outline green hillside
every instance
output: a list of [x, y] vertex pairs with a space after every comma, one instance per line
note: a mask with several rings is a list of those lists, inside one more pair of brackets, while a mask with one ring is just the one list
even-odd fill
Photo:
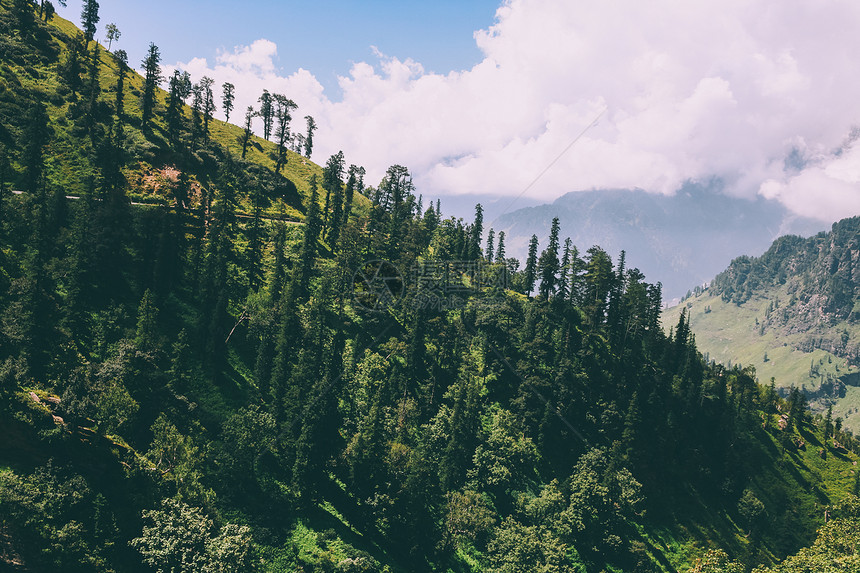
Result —
[[[56, 15], [47, 24], [35, 18], [24, 32], [11, 0], [0, 1], [0, 26], [4, 56], [0, 72], [0, 141], [11, 165], [8, 184], [15, 189], [26, 189], [22, 140], [27, 136], [27, 106], [36, 101], [45, 104], [50, 135], [46, 150], [45, 183], [48, 188], [62, 188], [66, 194], [79, 196], [97, 192], [105, 183], [104, 157], [110, 147], [122, 150], [118, 168], [127, 195], [132, 201], [171, 205], [176, 203], [177, 186], [187, 187], [189, 209], [205, 205], [218, 183], [218, 169], [227, 157], [241, 164], [246, 177], [236, 192], [239, 212], [252, 213], [258, 205], [264, 215], [302, 220], [306, 208], [311, 174], [322, 183], [322, 168], [288, 148], [284, 168], [276, 175], [277, 144], [254, 135], [250, 138], [245, 160], [241, 160], [243, 128], [214, 119], [210, 120], [208, 137], [193, 137], [194, 122], [189, 100], [182, 105], [182, 125], [178, 141], [171, 141], [167, 120], [168, 94], [160, 87], [156, 90], [153, 122], [146, 127], [141, 120], [141, 103], [145, 79], [126, 66], [123, 95], [123, 113], [116, 115], [117, 78], [122, 65], [116, 54], [83, 39], [81, 31], [72, 23]], [[93, 76], [90, 69], [97, 60], [95, 105], [86, 100]], [[69, 52], [78, 52], [76, 73], [70, 72]], [[359, 195], [355, 200], [355, 209], [366, 209], [367, 200]], [[233, 110], [234, 121], [241, 122], [245, 110]]]
[[257, 140], [243, 162], [235, 127], [213, 122], [207, 139], [198, 110], [172, 117], [161, 93], [151, 124], [142, 120], [141, 78], [129, 74], [120, 106], [108, 89], [115, 58], [100, 51], [87, 73], [69, 74], [78, 32], [65, 21], [38, 22], [29, 0], [1, 1], [0, 13], [0, 287], [0, 569], [23, 572], [318, 572], [657, 573], [739, 571], [785, 563], [855, 559], [856, 545], [839, 544], [832, 536], [856, 524], [858, 443], [844, 428], [812, 417], [798, 391], [784, 398], [756, 383], [752, 371], [704, 361], [684, 315], [667, 335], [660, 322], [661, 287], [596, 245], [581, 253], [559, 235], [559, 220], [553, 219], [546, 247], [521, 264], [497, 254], [503, 246], [484, 243], [481, 207], [470, 222], [442, 217], [438, 205], [424, 209], [408, 169], [395, 164], [366, 198], [358, 168], [347, 169], [339, 153], [321, 169], [289, 151], [284, 172], [273, 172], [273, 144]]
[[677, 318], [680, 308], [686, 308], [700, 349], [716, 362], [754, 366], [760, 382], [767, 383], [772, 378], [784, 392], [793, 385], [804, 391], [814, 411], [823, 414], [832, 406], [834, 419], [839, 417], [846, 428], [860, 433], [860, 379], [858, 347], [860, 332], [855, 311], [860, 295], [860, 283], [855, 262], [858, 255], [858, 218], [836, 222], [832, 231], [809, 238], [785, 237], [779, 240], [759, 259], [740, 257], [715, 279], [710, 288], [697, 290], [678, 307], [667, 309], [664, 313], [667, 323]]

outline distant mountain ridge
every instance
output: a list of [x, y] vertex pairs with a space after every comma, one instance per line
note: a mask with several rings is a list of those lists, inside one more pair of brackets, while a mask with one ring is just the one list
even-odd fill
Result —
[[616, 258], [622, 249], [627, 253], [628, 264], [638, 268], [654, 280], [662, 282], [664, 299], [679, 298], [691, 288], [709, 281], [740, 253], [762, 253], [779, 235], [790, 234], [809, 236], [825, 229], [827, 225], [821, 221], [795, 216], [779, 203], [761, 198], [753, 200], [731, 197], [720, 192], [719, 185], [687, 184], [673, 196], [656, 195], [639, 190], [598, 190], [567, 193], [550, 204], [523, 208], [500, 216], [490, 224], [496, 232], [505, 231], [508, 254], [524, 260], [529, 238], [535, 232], [544, 246], [552, 217], [560, 217], [562, 237], [570, 236], [581, 252], [598, 243]]
[[[715, 277], [709, 288], [683, 302], [700, 350], [719, 362], [754, 366], [761, 382], [773, 377], [777, 386], [786, 389], [793, 386], [803, 389], [814, 410], [823, 412], [832, 406], [834, 417], [841, 417], [848, 428], [860, 430], [860, 284], [860, 216], [836, 222], [830, 230], [808, 238], [782, 236], [760, 257], [740, 256]], [[674, 324], [680, 311], [677, 307], [664, 312], [664, 325]]]
[[[760, 258], [740, 257], [732, 261], [728, 268], [716, 277], [711, 286], [712, 294], [719, 295], [726, 301], [740, 305], [756, 294], [770, 290], [774, 286], [787, 284], [791, 297], [783, 313], [771, 312], [762, 325], [766, 328], [782, 327], [791, 332], [806, 332], [817, 326], [827, 327], [842, 321], [856, 323], [860, 317], [860, 229], [860, 216], [836, 222], [830, 231], [805, 239], [795, 236], [780, 237]], [[848, 352], [842, 340], [832, 346], [834, 350]], [[853, 350], [850, 354], [856, 361], [860, 356], [860, 350]]]

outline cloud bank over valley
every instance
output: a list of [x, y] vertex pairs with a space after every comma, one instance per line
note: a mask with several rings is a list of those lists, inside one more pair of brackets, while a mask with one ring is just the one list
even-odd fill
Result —
[[593, 3], [563, 0], [510, 0], [498, 8], [494, 25], [473, 34], [484, 58], [471, 68], [443, 74], [427, 72], [419, 61], [389, 57], [377, 51], [375, 61], [354, 61], [348, 75], [338, 79], [341, 94], [328, 94], [312, 72], [302, 68], [285, 74], [278, 66], [278, 45], [261, 38], [217, 55], [212, 61], [198, 58], [168, 66], [188, 70], [196, 80], [205, 75], [237, 85], [235, 122], [265, 89], [287, 95], [299, 104], [292, 130], [304, 132], [304, 115], [313, 115], [318, 125], [313, 156], [318, 162], [342, 148], [349, 162], [366, 166], [369, 182], [376, 184], [391, 163], [405, 164], [413, 173], [418, 189], [426, 195], [485, 193], [517, 197], [552, 161], [559, 159], [528, 192], [530, 198], [548, 201], [575, 190], [627, 188], [672, 195], [687, 182], [721, 181], [727, 195], [777, 200], [796, 214], [829, 221], [860, 213], [860, 148], [857, 144], [860, 108], [860, 4], [851, 1], [743, 0], [689, 4], [672, 1]]

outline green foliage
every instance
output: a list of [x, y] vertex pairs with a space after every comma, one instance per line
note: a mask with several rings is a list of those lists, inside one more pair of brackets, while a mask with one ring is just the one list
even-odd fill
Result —
[[85, 0], [83, 4], [81, 16], [82, 26], [87, 42], [92, 41], [96, 31], [96, 26], [100, 19], [98, 12], [99, 8], [99, 3], [95, 0]]
[[689, 569], [689, 573], [743, 573], [744, 569], [742, 565], [730, 559], [728, 555], [722, 550], [710, 550], [705, 556], [697, 561], [693, 568]]
[[831, 509], [833, 519], [820, 528], [816, 539], [811, 547], [805, 548], [774, 567], [756, 569], [756, 573], [789, 573], [813, 571], [830, 573], [856, 571], [860, 568], [860, 554], [857, 549], [860, 545], [860, 503], [856, 497], [850, 496]]
[[525, 526], [509, 516], [498, 528], [488, 547], [488, 556], [490, 563], [489, 571], [496, 573], [515, 573], [523, 571], [532, 571], [542, 573], [565, 573], [583, 570], [569, 561], [567, 555], [568, 547], [547, 528], [540, 526]]
[[538, 460], [539, 454], [531, 439], [525, 436], [518, 420], [511, 412], [500, 410], [493, 413], [489, 433], [486, 440], [475, 449], [474, 460], [474, 476], [481, 488], [499, 494], [503, 494], [521, 490], [528, 486], [534, 478], [533, 472]]
[[755, 495], [751, 490], [746, 489], [738, 503], [738, 513], [747, 525], [751, 532], [755, 531], [757, 533], [762, 525], [766, 515], [766, 510], [764, 505]]
[[222, 108], [225, 114], [225, 121], [229, 123], [229, 117], [234, 105], [235, 97], [235, 85], [229, 82], [225, 82], [222, 86]]
[[215, 532], [214, 523], [198, 509], [171, 499], [165, 499], [158, 510], [144, 511], [143, 516], [145, 523], [141, 536], [132, 540], [131, 544], [141, 555], [144, 563], [159, 572], [168, 573], [227, 573], [253, 571], [256, 565], [250, 539], [250, 528], [227, 523]]
[[141, 120], [144, 127], [146, 127], [151, 119], [156, 105], [156, 89], [163, 80], [162, 72], [160, 67], [161, 57], [159, 48], [153, 43], [150, 43], [146, 58], [142, 61], [142, 66], [145, 73], [142, 99], [141, 104], [142, 115]]
[[[472, 222], [443, 217], [439, 202], [425, 211], [408, 168], [393, 164], [376, 187], [365, 185], [365, 171], [337, 152], [323, 169], [289, 154], [313, 148], [313, 118], [303, 142], [290, 131], [293, 100], [265, 91], [260, 103], [266, 141], [250, 133], [254, 109], [246, 112], [246, 130], [216, 121], [211, 81], [174, 72], [167, 93], [160, 92], [160, 52], [150, 45], [143, 79], [127, 69], [124, 57], [89, 48], [71, 25], [58, 17], [52, 24], [32, 22], [33, 35], [15, 35], [9, 46], [33, 59], [45, 85], [28, 76], [23, 65], [0, 67], [15, 102], [2, 102], [4, 146], [12, 151], [0, 174], [0, 428], [9, 439], [0, 453], [2, 485], [0, 533], [11, 532], [13, 551], [32, 570], [251, 571], [265, 554], [269, 570], [657, 571], [688, 566], [709, 541], [749, 565], [796, 551], [822, 519], [814, 509], [850, 485], [846, 469], [855, 456], [831, 443], [841, 428], [827, 429], [827, 459], [797, 454], [797, 440], [822, 441], [798, 391], [787, 402], [755, 385], [755, 371], [705, 363], [697, 349], [687, 313], [668, 336], [659, 327], [661, 288], [596, 246], [581, 254], [568, 239], [561, 250], [557, 220], [540, 258], [534, 237], [525, 266], [505, 256], [504, 233], [482, 253], [483, 209], [477, 205]], [[381, 258], [402, 270], [393, 298], [372, 311], [355, 302], [355, 270]], [[462, 265], [484, 259], [480, 268], [509, 272], [514, 289], [483, 285]], [[440, 269], [457, 298], [407, 276], [418, 264]], [[70, 469], [42, 471], [47, 456], [61, 456]], [[787, 429], [758, 421], [778, 414], [786, 412]], [[4, 23], [20, 18], [2, 6]], [[8, 196], [13, 184], [28, 193]]]
[[524, 293], [530, 295], [534, 288], [536, 277], [537, 279], [537, 258], [538, 240], [536, 235], [533, 235], [529, 242], [528, 254], [524, 271]]
[[0, 470], [0, 517], [5, 536], [12, 540], [11, 552], [35, 570], [90, 571], [111, 571], [107, 558], [112, 556], [104, 542], [111, 539], [114, 531], [111, 527], [92, 528], [105, 520], [93, 521], [93, 512], [96, 501], [88, 484], [81, 476], [63, 467], [58, 467], [49, 462], [29, 475], [21, 476], [7, 469]]

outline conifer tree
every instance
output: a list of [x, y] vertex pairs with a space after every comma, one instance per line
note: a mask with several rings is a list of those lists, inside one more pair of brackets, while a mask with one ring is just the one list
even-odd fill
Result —
[[302, 133], [298, 133], [292, 135], [292, 148], [293, 152], [301, 155], [304, 154], [305, 144], [305, 137]]
[[86, 87], [86, 95], [87, 99], [86, 103], [85, 124], [91, 136], [93, 135], [93, 129], [97, 121], [98, 111], [98, 100], [100, 93], [100, 84], [99, 80], [100, 64], [100, 48], [98, 43], [95, 43], [90, 54], [89, 62], [88, 75]]
[[307, 124], [307, 134], [304, 139], [304, 155], [308, 158], [310, 158], [312, 153], [313, 147], [313, 135], [317, 128], [314, 118], [309, 115], [305, 117]]
[[225, 82], [222, 86], [222, 106], [225, 116], [225, 122], [229, 122], [230, 114], [233, 110], [235, 98], [235, 85], [229, 82]]
[[183, 118], [182, 107], [190, 87], [186, 88], [186, 82], [190, 83], [190, 79], [187, 73], [183, 74], [178, 70], [174, 70], [173, 74], [169, 81], [168, 98], [166, 116], [168, 132], [170, 138], [174, 145], [179, 144], [181, 130], [183, 126]]
[[216, 109], [213, 90], [214, 80], [207, 76], [203, 76], [199, 83], [201, 103], [201, 109], [203, 125], [203, 132], [204, 140], [208, 141], [210, 133], [209, 130], [209, 123], [213, 118], [214, 112]]
[[311, 276], [317, 251], [317, 244], [320, 234], [322, 225], [319, 212], [318, 197], [318, 187], [316, 176], [312, 175], [310, 181], [311, 196], [309, 200], [309, 204], [305, 218], [304, 234], [298, 263], [291, 278], [291, 288], [293, 300], [304, 300], [308, 295]]
[[275, 137], [277, 141], [278, 151], [275, 172], [279, 174], [286, 161], [287, 142], [290, 140], [290, 130], [289, 126], [292, 118], [291, 111], [297, 108], [297, 104], [292, 100], [281, 94], [273, 94], [275, 106], [274, 114], [276, 123], [275, 128]]
[[608, 254], [601, 247], [593, 246], [587, 250], [588, 259], [585, 266], [583, 306], [591, 321], [593, 327], [601, 324], [605, 321], [608, 299], [610, 293], [613, 287], [614, 275], [612, 262]]
[[145, 349], [149, 350], [155, 348], [157, 341], [157, 324], [158, 310], [156, 306], [154, 294], [147, 288], [141, 300], [138, 308], [137, 325], [135, 338], [135, 342], [139, 348]]
[[270, 388], [275, 348], [275, 339], [278, 335], [276, 327], [282, 314], [279, 306], [282, 296], [284, 281], [286, 226], [282, 223], [276, 227], [273, 247], [274, 253], [274, 264], [268, 282], [266, 303], [271, 310], [271, 322], [263, 325], [255, 364], [255, 375], [260, 393], [264, 397], [268, 397]]
[[163, 80], [160, 64], [161, 58], [158, 47], [154, 43], [150, 43], [146, 57], [142, 62], [144, 73], [144, 82], [141, 107], [142, 111], [142, 124], [145, 129], [149, 127], [149, 123], [152, 118], [156, 103], [156, 90]]
[[642, 446], [640, 437], [640, 433], [642, 424], [642, 404], [638, 390], [634, 391], [633, 396], [630, 402], [624, 423], [624, 429], [622, 435], [622, 440], [625, 450], [625, 457], [635, 464], [641, 457], [642, 453]]
[[274, 101], [272, 95], [265, 89], [258, 100], [260, 104], [259, 113], [263, 123], [263, 138], [269, 140], [271, 133], [274, 120]]
[[348, 223], [351, 212], [354, 195], [358, 185], [358, 167], [352, 163], [347, 170], [347, 179], [345, 187], [344, 202], [342, 224], [344, 226]]
[[524, 293], [530, 296], [534, 288], [537, 275], [537, 259], [538, 239], [536, 235], [532, 235], [529, 245], [528, 254], [524, 271]]
[[56, 13], [56, 8], [50, 0], [43, 0], [40, 6], [40, 18], [44, 19], [45, 23], [48, 23], [52, 20]]
[[[329, 237], [331, 245], [335, 243], [340, 227], [340, 219], [342, 212], [343, 183], [344, 153], [340, 151], [330, 157], [324, 168], [322, 186], [326, 193], [323, 214], [323, 233]], [[333, 194], [335, 198], [334, 202], [330, 201]], [[326, 233], [330, 224], [331, 229]]]
[[33, 27], [34, 21], [33, 3], [29, 0], [13, 0], [13, 13], [16, 19], [18, 28], [22, 34], [29, 34]]
[[496, 251], [495, 262], [500, 263], [505, 263], [505, 241], [504, 243], [505, 235], [505, 231], [500, 231], [498, 239], [498, 245]]
[[486, 375], [485, 368], [485, 341], [480, 338], [474, 338], [470, 347], [464, 354], [457, 385], [452, 390], [453, 405], [450, 422], [450, 435], [440, 465], [439, 472], [441, 484], [445, 491], [455, 491], [465, 480], [467, 467], [475, 449], [475, 439], [479, 422], [480, 410], [478, 401], [482, 391], [482, 381]]
[[79, 91], [82, 87], [81, 74], [83, 70], [81, 59], [86, 50], [84, 36], [78, 35], [69, 42], [69, 44], [61, 70], [61, 74], [72, 95], [72, 99], [75, 100]]
[[203, 91], [199, 83], [195, 83], [191, 89], [192, 102], [191, 107], [191, 141], [192, 147], [194, 147], [203, 130], [202, 116], [203, 102]]
[[236, 166], [229, 153], [218, 171], [219, 187], [211, 212], [211, 219], [208, 226], [204, 256], [204, 269], [201, 288], [201, 308], [206, 310], [201, 316], [202, 321], [201, 326], [206, 353], [206, 361], [212, 373], [217, 375], [225, 359], [224, 352], [226, 341], [224, 326], [228, 318], [227, 308], [229, 300], [231, 278], [228, 271], [231, 262], [235, 261], [234, 245], [231, 237], [235, 234], [235, 190], [238, 183]]
[[405, 226], [411, 216], [414, 187], [412, 177], [407, 168], [401, 165], [392, 165], [388, 169], [378, 189], [379, 199], [378, 203], [379, 207], [376, 211], [383, 221], [387, 223], [387, 243], [380, 252], [384, 252], [386, 256], [395, 259], [400, 251], [402, 239], [406, 231]]
[[494, 245], [495, 233], [493, 229], [491, 228], [488, 233], [486, 252], [485, 255], [488, 262], [492, 262], [494, 254]]
[[81, 16], [82, 26], [87, 43], [93, 40], [96, 30], [96, 26], [100, 19], [100, 17], [98, 13], [99, 7], [97, 0], [84, 0]]
[[262, 191], [259, 184], [256, 184], [251, 192], [251, 196], [253, 211], [253, 217], [247, 232], [248, 238], [248, 249], [247, 253], [249, 282], [251, 289], [256, 291], [259, 288], [261, 280], [262, 254]]
[[549, 299], [550, 295], [554, 294], [559, 268], [559, 259], [558, 255], [559, 243], [559, 218], [553, 218], [548, 246], [542, 253], [538, 262], [538, 271], [541, 280], [540, 289], [540, 295], [545, 299]]
[[311, 193], [310, 201], [305, 218], [304, 233], [299, 258], [293, 268], [289, 283], [283, 290], [280, 307], [281, 322], [276, 344], [270, 387], [271, 397], [276, 407], [277, 418], [283, 421], [285, 414], [284, 394], [291, 376], [290, 363], [296, 351], [295, 343], [299, 328], [297, 321], [296, 306], [307, 300], [317, 249], [317, 244], [321, 229], [318, 201], [318, 187], [316, 175], [312, 175], [309, 181]]
[[35, 194], [43, 188], [44, 182], [44, 149], [47, 144], [51, 134], [47, 112], [43, 104], [35, 102], [30, 107], [27, 113], [23, 135], [23, 160], [25, 172], [25, 187], [28, 192]]
[[483, 233], [483, 208], [481, 204], [476, 204], [475, 209], [475, 214], [473, 223], [471, 227], [471, 232], [469, 238], [469, 243], [467, 255], [466, 255], [469, 260], [475, 260], [481, 257], [481, 248], [480, 244]]
[[571, 249], [572, 241], [568, 236], [565, 240], [562, 259], [560, 267], [560, 271], [558, 279], [557, 297], [561, 300], [565, 301], [568, 300], [570, 293], [570, 287], [569, 280], [571, 261]]
[[252, 136], [253, 136], [252, 125], [253, 118], [257, 116], [257, 114], [252, 106], [248, 106], [246, 110], [242, 140], [242, 159], [245, 159], [248, 145]]
[[115, 112], [118, 126], [123, 125], [124, 111], [124, 84], [125, 76], [128, 70], [128, 58], [125, 50], [118, 50], [114, 53], [114, 57], [117, 64], [117, 77], [115, 89]]

